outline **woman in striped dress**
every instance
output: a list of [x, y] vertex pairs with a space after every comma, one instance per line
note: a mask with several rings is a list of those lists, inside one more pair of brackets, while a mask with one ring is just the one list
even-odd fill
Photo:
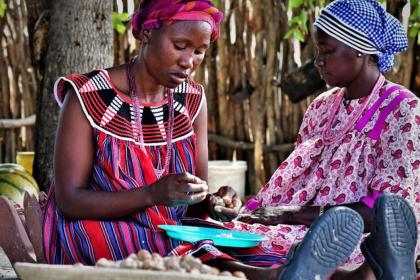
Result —
[[207, 121], [206, 102], [203, 87], [188, 78], [201, 62], [208, 47], [219, 36], [219, 24], [223, 16], [210, 1], [143, 1], [132, 19], [133, 34], [142, 43], [139, 55], [127, 64], [108, 69], [99, 69], [86, 74], [74, 74], [59, 78], [54, 85], [54, 93], [61, 109], [56, 141], [54, 166], [55, 170], [55, 180], [50, 190], [45, 212], [43, 228], [43, 245], [46, 262], [56, 264], [70, 264], [78, 262], [91, 265], [101, 258], [120, 260], [142, 249], [158, 253], [162, 256], [192, 254], [205, 262], [231, 270], [249, 270], [251, 274], [261, 273], [277, 275], [277, 270], [256, 268], [244, 265], [269, 266], [283, 262], [285, 255], [257, 247], [249, 250], [227, 252], [215, 247], [211, 242], [184, 243], [179, 240], [170, 238], [157, 226], [165, 224], [180, 224], [183, 217], [192, 216], [204, 217], [208, 215], [218, 220], [230, 220], [236, 216], [241, 204], [232, 188], [226, 187], [220, 189], [218, 195], [231, 195], [235, 209], [215, 207], [215, 199], [208, 196], [207, 177]]

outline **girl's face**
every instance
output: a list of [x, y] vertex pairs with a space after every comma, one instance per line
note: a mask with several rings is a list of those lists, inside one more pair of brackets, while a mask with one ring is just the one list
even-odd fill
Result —
[[317, 28], [315, 28], [314, 37], [314, 41], [317, 52], [315, 61], [315, 65], [318, 69], [323, 80], [325, 80], [327, 84], [331, 86], [346, 87], [357, 77], [363, 67], [364, 63], [362, 58], [357, 56], [357, 51], [353, 49]]
[[210, 44], [211, 32], [211, 28], [209, 24], [203, 21], [179, 21], [165, 27], [151, 31], [149, 39], [144, 46], [142, 54], [148, 71], [158, 83], [168, 88], [174, 88], [183, 82], [201, 63]]

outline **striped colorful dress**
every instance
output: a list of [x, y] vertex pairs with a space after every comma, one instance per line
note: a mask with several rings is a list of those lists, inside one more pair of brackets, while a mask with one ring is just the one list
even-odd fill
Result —
[[[167, 98], [159, 104], [143, 104], [140, 109], [142, 113], [142, 123], [145, 149], [141, 149], [134, 139], [135, 123], [134, 113], [131, 101], [116, 89], [105, 70], [99, 70], [83, 75], [71, 75], [59, 78], [54, 87], [55, 97], [61, 107], [63, 101], [66, 86], [72, 86], [77, 95], [85, 115], [92, 127], [95, 140], [95, 159], [91, 174], [89, 187], [91, 191], [117, 192], [149, 185], [157, 179], [153, 168], [162, 168], [166, 153], [166, 129], [169, 112]], [[284, 262], [284, 254], [274, 252], [258, 247], [250, 249], [230, 250], [214, 247], [211, 241], [198, 242], [193, 244], [170, 238], [156, 226], [163, 224], [180, 224], [186, 212], [187, 206], [169, 207], [158, 205], [116, 220], [68, 220], [60, 214], [56, 204], [53, 184], [50, 190], [45, 214], [43, 227], [45, 256], [48, 263], [61, 264], [69, 264], [78, 262], [91, 265], [101, 258], [116, 260], [122, 259], [143, 249], [165, 256], [169, 254], [179, 255], [190, 254], [201, 258], [203, 262], [216, 258], [235, 259], [251, 265], [269, 266]], [[186, 81], [174, 90], [174, 123], [172, 153], [169, 167], [171, 173], [188, 172], [195, 175], [197, 149], [193, 123], [199, 112], [204, 100], [204, 92], [202, 86], [191, 81]]]

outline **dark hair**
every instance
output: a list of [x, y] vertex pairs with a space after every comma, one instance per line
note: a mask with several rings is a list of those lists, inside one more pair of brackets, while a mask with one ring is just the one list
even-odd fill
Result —
[[372, 55], [370, 55], [369, 60], [374, 63], [378, 65], [379, 59], [378, 55], [374, 54]]
[[153, 2], [155, 1], [153, 0], [142, 0], [139, 6], [139, 9], [143, 9], [148, 6]]

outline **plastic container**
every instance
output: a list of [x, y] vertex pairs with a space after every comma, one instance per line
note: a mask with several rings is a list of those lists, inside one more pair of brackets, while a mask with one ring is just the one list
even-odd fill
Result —
[[221, 186], [228, 185], [234, 188], [241, 199], [244, 197], [245, 187], [245, 182], [247, 167], [247, 162], [245, 161], [214, 160], [216, 161], [209, 161], [208, 166], [208, 183], [210, 192], [216, 192]]
[[157, 227], [164, 229], [170, 237], [177, 239], [183, 240], [189, 242], [196, 242], [202, 240], [212, 240], [216, 246], [221, 246], [242, 248], [246, 248], [253, 247], [257, 246], [260, 241], [264, 241], [269, 239], [261, 235], [250, 233], [237, 231], [212, 228], [190, 226], [176, 225], [160, 225]]
[[25, 170], [29, 172], [32, 176], [34, 156], [34, 152], [28, 151], [26, 152], [17, 152], [16, 157], [16, 162], [19, 166], [20, 165], [25, 168]]

